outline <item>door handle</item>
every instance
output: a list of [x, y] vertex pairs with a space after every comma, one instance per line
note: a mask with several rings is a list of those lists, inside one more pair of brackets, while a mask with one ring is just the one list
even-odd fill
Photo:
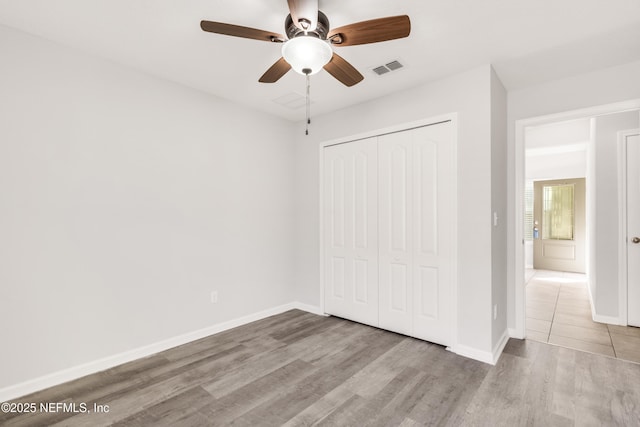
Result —
[[638, 237], [633, 237], [632, 239], [632, 243], [636, 244], [640, 243], [640, 238]]

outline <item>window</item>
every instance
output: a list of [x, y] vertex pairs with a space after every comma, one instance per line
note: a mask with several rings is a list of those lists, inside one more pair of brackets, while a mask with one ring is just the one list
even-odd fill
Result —
[[524, 213], [524, 239], [527, 241], [531, 241], [533, 238], [533, 233], [534, 201], [534, 182], [530, 180], [525, 182], [524, 198], [524, 202], [525, 206]]
[[574, 240], [574, 184], [567, 185], [552, 185], [543, 187], [543, 204], [542, 239], [565, 240]]

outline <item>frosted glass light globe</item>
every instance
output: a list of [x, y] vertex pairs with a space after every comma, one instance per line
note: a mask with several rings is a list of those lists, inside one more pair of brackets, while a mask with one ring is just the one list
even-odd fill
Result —
[[[313, 75], [320, 71], [331, 59], [333, 55], [333, 51], [328, 42], [312, 36], [298, 36], [284, 43], [282, 47], [282, 55], [295, 71], [301, 74], [308, 74]], [[308, 73], [303, 70], [312, 70]]]

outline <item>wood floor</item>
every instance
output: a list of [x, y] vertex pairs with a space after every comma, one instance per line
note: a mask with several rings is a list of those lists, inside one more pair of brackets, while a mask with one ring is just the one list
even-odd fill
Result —
[[16, 400], [20, 402], [62, 402], [84, 404], [92, 411], [94, 403], [110, 408], [108, 413], [66, 413], [0, 414], [0, 425], [129, 426], [282, 426], [334, 425], [357, 426], [469, 425], [474, 426], [535, 426], [640, 425], [640, 364], [532, 341], [510, 340], [497, 365], [492, 366], [452, 354], [440, 346], [336, 318], [318, 316], [295, 310], [259, 321]]

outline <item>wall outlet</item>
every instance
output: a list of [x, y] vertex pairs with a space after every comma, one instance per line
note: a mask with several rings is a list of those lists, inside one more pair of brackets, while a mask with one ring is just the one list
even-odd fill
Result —
[[211, 303], [217, 303], [218, 301], [218, 292], [216, 291], [211, 291], [210, 297]]
[[498, 308], [497, 303], [495, 306], [494, 304], [493, 311], [493, 319], [496, 320], [497, 318]]

